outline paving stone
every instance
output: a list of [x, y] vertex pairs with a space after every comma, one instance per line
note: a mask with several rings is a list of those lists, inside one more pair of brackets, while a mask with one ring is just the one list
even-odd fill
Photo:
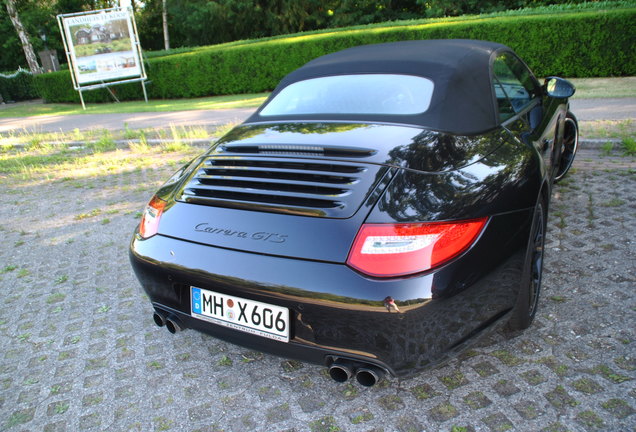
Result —
[[139, 418], [140, 409], [139, 407], [139, 403], [135, 402], [136, 403], [131, 403], [124, 406], [117, 407], [114, 411], [114, 417], [116, 422], [123, 424], [128, 419], [132, 419]]
[[569, 432], [569, 429], [562, 424], [558, 422], [556, 422], [542, 429], [541, 432]]
[[[199, 405], [192, 408], [188, 409], [188, 419], [191, 421], [196, 421], [200, 420], [209, 419], [212, 415], [212, 403], [207, 403], [205, 404]], [[166, 404], [153, 404], [153, 408], [157, 409], [164, 405]], [[161, 397], [166, 395], [160, 395], [159, 398], [163, 399], [165, 398]]]
[[517, 366], [523, 363], [524, 360], [511, 352], [512, 351], [506, 350], [496, 350], [490, 353], [492, 356], [497, 358], [502, 364], [509, 366]]
[[515, 386], [512, 382], [508, 380], [503, 379], [498, 381], [493, 385], [493, 389], [501, 396], [506, 397], [513, 395], [519, 392], [519, 388]]
[[602, 407], [616, 417], [620, 419], [626, 418], [632, 415], [636, 412], [625, 400], [617, 398], [613, 398], [601, 404]]
[[101, 374], [96, 374], [98, 375], [93, 375], [85, 377], [83, 381], [83, 387], [86, 389], [92, 388], [96, 387], [100, 385], [104, 382], [104, 376]]
[[489, 406], [493, 402], [481, 392], [477, 391], [467, 394], [463, 399], [466, 404], [472, 409], [475, 410]]
[[569, 407], [575, 407], [580, 404], [577, 400], [572, 397], [562, 386], [558, 385], [555, 389], [545, 394], [546, 399], [559, 411], [565, 411]]
[[388, 411], [397, 411], [403, 409], [405, 405], [403, 400], [400, 396], [396, 395], [388, 395], [378, 399], [378, 404]]
[[311, 432], [330, 432], [336, 430], [341, 430], [333, 416], [326, 416], [321, 418], [320, 418], [310, 422], [309, 424]]
[[273, 424], [281, 422], [287, 420], [291, 418], [291, 411], [289, 405], [286, 403], [281, 405], [272, 407], [267, 410], [266, 415], [266, 419], [269, 424]]
[[13, 411], [6, 421], [4, 423], [5, 428], [12, 428], [10, 427], [18, 426], [29, 423], [33, 420], [35, 412], [35, 408], [20, 409], [22, 410]]
[[453, 418], [457, 416], [459, 412], [456, 407], [451, 404], [447, 402], [438, 405], [432, 408], [429, 412], [430, 417], [437, 422], [444, 422]]
[[70, 406], [70, 400], [62, 400], [48, 404], [47, 409], [47, 416], [61, 415], [67, 412]]
[[99, 413], [92, 413], [87, 415], [81, 416], [79, 421], [80, 429], [83, 431], [93, 430], [98, 429], [101, 425], [101, 419]]
[[481, 377], [485, 377], [493, 375], [499, 372], [499, 370], [493, 365], [489, 362], [485, 361], [480, 363], [473, 366], [473, 368]]
[[496, 432], [501, 432], [511, 430], [513, 427], [513, 425], [507, 417], [502, 413], [498, 412], [486, 417], [482, 418], [482, 422], [486, 424], [491, 431]]
[[603, 429], [605, 425], [602, 419], [593, 411], [588, 411], [579, 412], [576, 417], [576, 421], [588, 431], [601, 430]]
[[462, 386], [468, 384], [468, 380], [465, 377], [463, 373], [459, 371], [456, 371], [451, 374], [439, 377], [440, 381], [450, 390], [453, 390]]
[[625, 356], [619, 356], [614, 359], [614, 363], [620, 368], [627, 371], [632, 371], [636, 370], [636, 357], [632, 356], [633, 357]]
[[431, 385], [424, 383], [426, 384], [420, 384], [413, 387], [410, 390], [414, 396], [418, 399], [429, 399], [436, 396], [440, 394], [439, 392], [435, 391]]
[[40, 393], [40, 389], [38, 388], [31, 388], [20, 392], [18, 398], [17, 402], [20, 404], [27, 404], [34, 401], [38, 398]]
[[355, 425], [370, 421], [374, 419], [374, 416], [372, 412], [370, 412], [368, 408], [363, 407], [363, 408], [358, 409], [350, 411], [347, 415], [349, 419], [351, 424]]
[[527, 355], [533, 355], [539, 353], [543, 351], [543, 347], [535, 342], [531, 340], [524, 340], [517, 345], [517, 348], [522, 352]]
[[544, 364], [549, 368], [555, 373], [560, 376], [567, 376], [571, 374], [567, 365], [558, 361], [553, 355], [548, 357], [544, 357], [538, 360], [538, 363]]
[[104, 397], [102, 392], [98, 392], [91, 394], [87, 395], [82, 398], [82, 406], [85, 407], [89, 407], [95, 405], [101, 404], [104, 400]]
[[43, 432], [65, 432], [67, 431], [67, 427], [66, 422], [61, 421], [59, 422], [46, 424], [43, 428]]
[[523, 400], [513, 405], [515, 410], [522, 418], [528, 420], [532, 420], [540, 416], [543, 412], [534, 401]]
[[304, 396], [297, 401], [301, 409], [304, 413], [310, 413], [322, 410], [327, 403], [319, 397], [309, 396]]
[[422, 425], [417, 419], [412, 416], [405, 416], [400, 417], [397, 422], [397, 431], [402, 432], [418, 432], [422, 430]]
[[535, 370], [528, 371], [521, 374], [522, 378], [529, 384], [535, 386], [547, 381], [547, 379], [544, 375], [543, 376], [539, 370], [533, 369]]
[[572, 387], [578, 391], [583, 393], [590, 394], [595, 394], [603, 391], [603, 387], [596, 382], [592, 379], [585, 377], [576, 380], [572, 383]]

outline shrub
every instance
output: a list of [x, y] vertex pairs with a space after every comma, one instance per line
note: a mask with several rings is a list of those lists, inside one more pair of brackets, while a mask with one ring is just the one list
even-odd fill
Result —
[[31, 72], [23, 69], [19, 69], [15, 73], [6, 75], [7, 74], [0, 74], [0, 94], [5, 102], [10, 101], [18, 101], [34, 99], [39, 97], [39, 93], [37, 92]]
[[[276, 38], [248, 43], [233, 43], [147, 60], [147, 72], [152, 84], [147, 88], [151, 98], [175, 98], [259, 92], [273, 89], [282, 77], [313, 58], [356, 45], [418, 39], [461, 38], [489, 40], [506, 44], [518, 53], [538, 76], [559, 75], [569, 77], [636, 75], [636, 44], [633, 27], [636, 17], [636, 9], [628, 9], [583, 11], [553, 15], [517, 15], [438, 21], [430, 23], [381, 27], [376, 26], [325, 33]], [[41, 92], [46, 101], [69, 102], [80, 101], [77, 92], [73, 91], [68, 71], [37, 76], [37, 81]], [[138, 99], [142, 97], [141, 85], [137, 83], [114, 87], [119, 99]], [[86, 102], [100, 102], [110, 100], [105, 90], [84, 92]]]

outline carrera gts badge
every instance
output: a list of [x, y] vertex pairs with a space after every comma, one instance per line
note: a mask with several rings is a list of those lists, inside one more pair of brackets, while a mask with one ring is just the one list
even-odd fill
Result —
[[223, 235], [223, 236], [240, 238], [275, 243], [283, 243], [287, 240], [287, 235], [277, 234], [279, 233], [259, 232], [251, 233], [229, 229], [213, 227], [206, 223], [201, 223], [195, 226], [195, 231], [200, 232], [204, 232], [210, 234]]

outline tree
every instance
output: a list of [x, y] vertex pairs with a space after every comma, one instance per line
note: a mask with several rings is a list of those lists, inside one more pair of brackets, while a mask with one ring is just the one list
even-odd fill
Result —
[[8, 14], [19, 38], [28, 64], [31, 71], [34, 74], [42, 72], [39, 65], [32, 45], [29, 39], [29, 37], [19, 17], [14, 0], [4, 0]]
[[169, 51], [170, 47], [170, 41], [168, 28], [167, 11], [166, 0], [162, 0], [162, 21], [163, 25], [164, 45], [164, 49]]

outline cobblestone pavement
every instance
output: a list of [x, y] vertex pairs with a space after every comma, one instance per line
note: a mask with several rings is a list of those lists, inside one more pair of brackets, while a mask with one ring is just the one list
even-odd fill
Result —
[[534, 326], [513, 338], [497, 332], [451, 362], [406, 380], [385, 380], [373, 389], [330, 381], [323, 368], [249, 351], [189, 330], [173, 335], [153, 324], [150, 304], [139, 289], [128, 262], [127, 246], [139, 212], [152, 192], [176, 168], [175, 156], [161, 156], [143, 168], [126, 159], [116, 168], [96, 174], [56, 173], [25, 179], [0, 174], [0, 284], [0, 430], [15, 431], [417, 431], [567, 431], [633, 431], [636, 427], [636, 159], [623, 157], [604, 158], [597, 151], [580, 152], [573, 173], [555, 189], [552, 202], [542, 300]]

